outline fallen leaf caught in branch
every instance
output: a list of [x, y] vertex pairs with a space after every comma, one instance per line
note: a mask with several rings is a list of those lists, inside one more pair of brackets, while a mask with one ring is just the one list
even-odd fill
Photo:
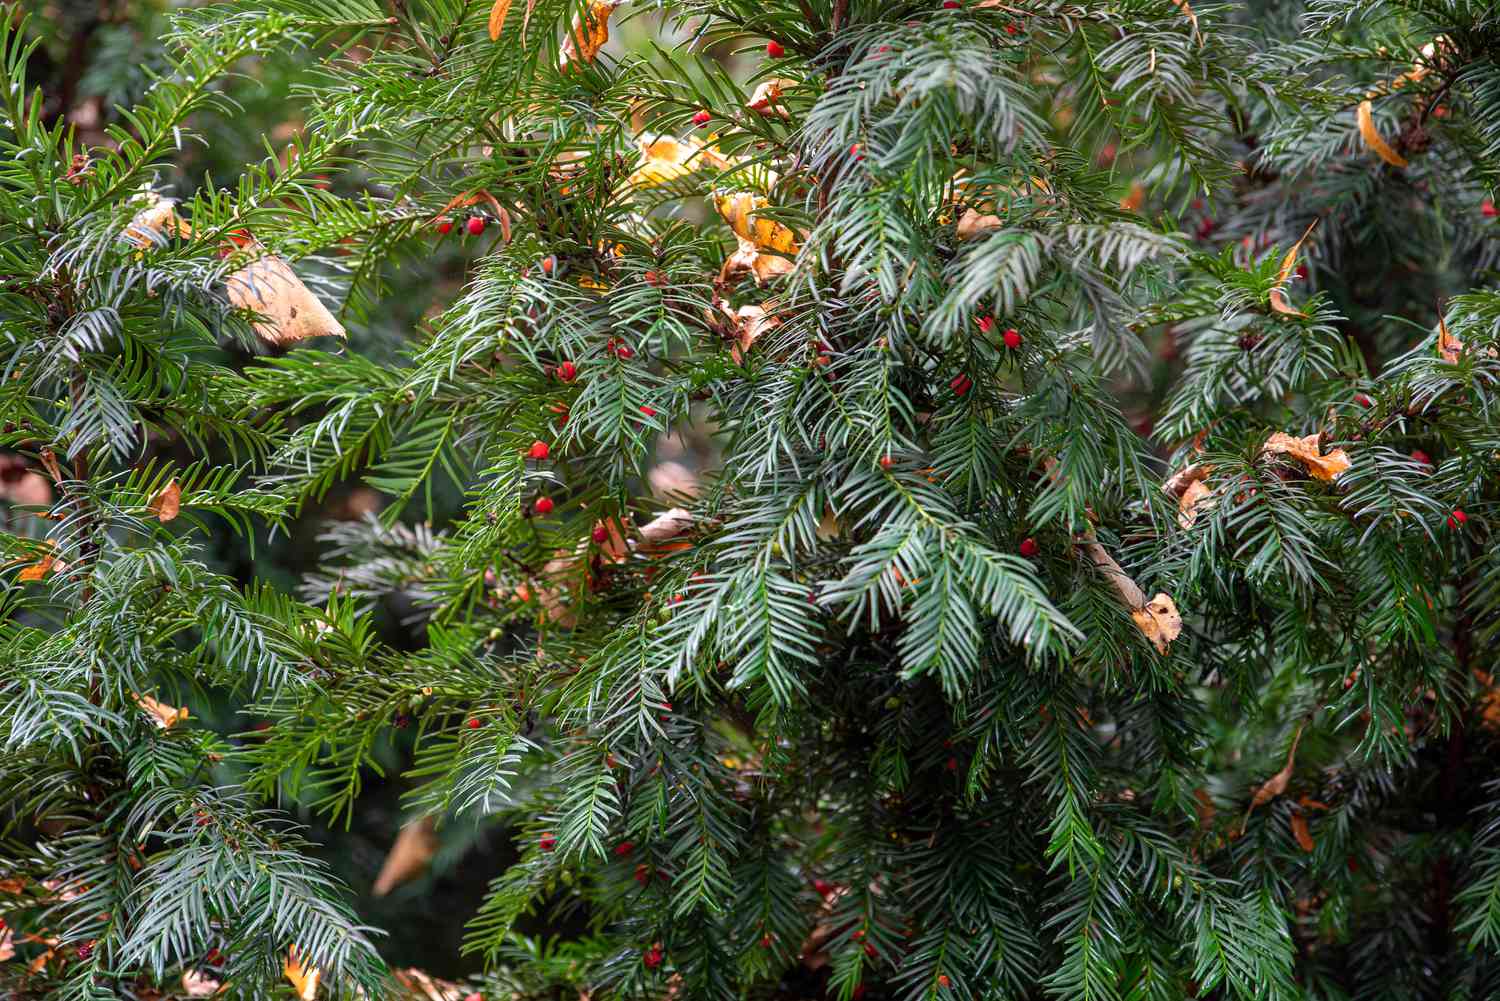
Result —
[[1187, 486], [1179, 500], [1178, 524], [1185, 530], [1190, 529], [1195, 522], [1200, 506], [1205, 510], [1212, 505], [1213, 491], [1201, 480], [1194, 480]]
[[1181, 634], [1182, 620], [1173, 600], [1169, 595], [1159, 592], [1142, 607], [1131, 611], [1131, 615], [1138, 629], [1155, 647], [1160, 654], [1165, 655], [1169, 652], [1169, 644]]
[[169, 730], [178, 723], [185, 721], [190, 717], [187, 707], [174, 707], [161, 702], [149, 696], [132, 694], [132, 697], [139, 707], [149, 715], [156, 726], [163, 730]]
[[587, 9], [574, 22], [568, 32], [561, 49], [559, 68], [564, 70], [578, 62], [591, 63], [609, 38], [609, 17], [616, 5], [612, 0], [591, 0]]
[[1289, 825], [1294, 838], [1304, 852], [1311, 853], [1315, 850], [1316, 845], [1311, 835], [1307, 819], [1302, 813], [1293, 811], [1289, 816]]
[[180, 510], [181, 487], [174, 478], [152, 498], [148, 506], [149, 511], [162, 523], [167, 523], [176, 518]]
[[1386, 163], [1399, 168], [1405, 168], [1409, 162], [1392, 148], [1380, 134], [1373, 118], [1372, 102], [1367, 98], [1359, 104], [1357, 113], [1358, 129], [1367, 147]]
[[990, 231], [1003, 227], [1003, 222], [998, 216], [990, 214], [984, 214], [973, 208], [966, 208], [960, 217], [956, 229], [956, 235], [961, 240], [971, 240], [979, 237]]
[[1256, 789], [1241, 826], [1242, 832], [1249, 816], [1254, 810], [1285, 792], [1294, 769], [1296, 752], [1306, 722], [1299, 725], [1292, 742], [1283, 768]]
[[727, 306], [722, 307], [732, 318], [735, 328], [735, 342], [731, 350], [732, 357], [737, 364], [742, 364], [744, 359], [755, 343], [762, 335], [780, 326], [781, 320], [774, 315], [768, 313], [764, 307], [757, 305], [745, 305], [732, 312]]
[[435, 831], [435, 820], [431, 817], [422, 817], [403, 826], [387, 856], [372, 886], [372, 896], [383, 897], [400, 885], [423, 874], [436, 853], [438, 841]]
[[1311, 234], [1317, 223], [1317, 219], [1309, 226], [1300, 239], [1295, 243], [1284, 257], [1277, 276], [1276, 285], [1269, 293], [1269, 299], [1272, 310], [1285, 315], [1301, 317], [1306, 314], [1291, 307], [1285, 298], [1284, 287], [1296, 270], [1298, 253], [1303, 244]]
[[772, 115], [783, 118], [789, 118], [789, 112], [780, 104], [783, 93], [796, 85], [796, 81], [782, 78], [769, 78], [759, 84], [746, 104], [747, 108], [763, 115]]
[[300, 1001], [313, 1001], [316, 997], [321, 973], [316, 967], [310, 966], [304, 967], [297, 957], [297, 951], [295, 945], [289, 948], [283, 971], [285, 977], [296, 990]]
[[1351, 463], [1343, 449], [1337, 449], [1325, 455], [1321, 454], [1319, 440], [1321, 436], [1317, 433], [1298, 439], [1279, 431], [1272, 434], [1263, 447], [1261, 454], [1288, 455], [1302, 464], [1313, 477], [1330, 483], [1341, 473], [1350, 468]]
[[[235, 307], [263, 315], [264, 319], [254, 322], [255, 332], [269, 343], [279, 346], [318, 336], [347, 337], [346, 331], [334, 316], [300, 279], [286, 261], [273, 254], [265, 254], [227, 277], [226, 286], [229, 300]], [[258, 249], [253, 240], [246, 245]]]
[[506, 17], [510, 8], [512, 0], [496, 0], [489, 13], [488, 24], [488, 33], [491, 41], [498, 41], [501, 35]]

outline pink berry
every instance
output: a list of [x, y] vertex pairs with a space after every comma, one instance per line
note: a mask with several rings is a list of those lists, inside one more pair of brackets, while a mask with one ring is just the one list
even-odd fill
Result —
[[607, 528], [602, 524], [595, 526], [592, 532], [592, 537], [595, 543], [602, 544], [608, 540], [609, 534]]
[[700, 127], [707, 124], [711, 119], [711, 114], [706, 110], [700, 110], [694, 114], [692, 120], [695, 125]]

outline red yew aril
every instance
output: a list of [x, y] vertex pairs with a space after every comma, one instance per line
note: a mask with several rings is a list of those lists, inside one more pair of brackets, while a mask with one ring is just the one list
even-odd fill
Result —
[[1450, 515], [1447, 520], [1448, 527], [1455, 529], [1461, 528], [1468, 520], [1465, 512], [1461, 509], [1455, 509]]
[[563, 361], [557, 367], [557, 374], [558, 378], [565, 382], [571, 382], [576, 378], [577, 372], [575, 364], [570, 361]]
[[548, 458], [550, 453], [550, 448], [544, 441], [536, 440], [530, 447], [528, 451], [528, 455], [531, 459], [538, 460], [544, 460]]
[[1039, 545], [1035, 539], [1031, 537], [1027, 537], [1019, 544], [1019, 552], [1023, 557], [1030, 558], [1036, 556], [1039, 551]]
[[475, 236], [481, 235], [484, 231], [486, 227], [486, 223], [483, 217], [475, 216], [468, 219], [466, 223], [466, 229], [469, 234]]
[[1008, 328], [1003, 335], [1003, 342], [1006, 348], [1012, 350], [1019, 349], [1023, 341], [1021, 336], [1016, 328]]
[[551, 513], [555, 506], [551, 498], [544, 496], [539, 498], [535, 501], [534, 510], [538, 515], [545, 516]]
[[782, 58], [785, 54], [784, 47], [776, 41], [772, 40], [767, 42], [766, 49], [767, 55], [772, 58]]

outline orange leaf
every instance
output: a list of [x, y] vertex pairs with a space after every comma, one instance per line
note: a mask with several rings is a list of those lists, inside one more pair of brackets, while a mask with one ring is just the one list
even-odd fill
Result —
[[1319, 435], [1315, 434], [1299, 439], [1281, 432], [1272, 434], [1263, 447], [1261, 454], [1284, 454], [1292, 457], [1302, 464], [1313, 477], [1330, 483], [1341, 473], [1348, 469], [1351, 463], [1343, 449], [1337, 449], [1325, 455], [1320, 454]]
[[1305, 723], [1298, 726], [1283, 768], [1256, 789], [1246, 813], [1245, 822], [1252, 811], [1285, 792], [1294, 768], [1296, 752]]
[[978, 237], [992, 230], [1003, 227], [1003, 222], [998, 216], [990, 214], [984, 214], [973, 208], [966, 208], [960, 217], [956, 229], [956, 235], [961, 240], [970, 240]]
[[294, 945], [289, 948], [283, 971], [284, 975], [297, 991], [300, 1001], [315, 1001], [321, 974], [317, 968], [309, 965], [304, 967], [297, 957], [296, 947]]
[[1314, 851], [1316, 846], [1310, 832], [1308, 822], [1304, 815], [1298, 812], [1294, 812], [1290, 814], [1289, 823], [1291, 831], [1295, 839], [1304, 852], [1310, 853]]
[[1271, 308], [1278, 313], [1295, 316], [1303, 316], [1303, 313], [1291, 307], [1286, 301], [1283, 288], [1295, 271], [1299, 250], [1318, 223], [1315, 219], [1302, 236], [1292, 247], [1284, 257], [1277, 276], [1276, 285], [1269, 294]]
[[1137, 627], [1162, 655], [1168, 654], [1169, 643], [1181, 633], [1182, 620], [1172, 598], [1164, 593], [1158, 593], [1141, 608], [1131, 610], [1131, 615]]
[[1464, 342], [1452, 335], [1447, 326], [1444, 315], [1440, 312], [1439, 317], [1439, 328], [1438, 351], [1443, 360], [1451, 364], [1456, 364], [1464, 349]]
[[1396, 167], [1405, 168], [1409, 162], [1393, 149], [1380, 134], [1373, 119], [1372, 101], [1365, 99], [1358, 106], [1357, 118], [1359, 131], [1367, 147], [1386, 163]]
[[490, 12], [488, 22], [488, 31], [491, 41], [498, 41], [501, 35], [505, 20], [511, 5], [512, 0], [495, 0]]
[[132, 693], [132, 697], [142, 710], [152, 717], [153, 723], [162, 730], [169, 730], [177, 723], [189, 719], [189, 710], [185, 707], [173, 707], [148, 696], [143, 696]]
[[562, 46], [559, 68], [564, 69], [577, 62], [591, 63], [609, 38], [609, 17], [615, 6], [614, 0], [590, 0], [588, 7], [573, 23]]
[[155, 515], [161, 523], [171, 522], [179, 514], [180, 508], [181, 487], [174, 478], [153, 497], [148, 506], [151, 513]]
[[53, 569], [56, 559], [54, 554], [48, 553], [39, 561], [24, 568], [18, 576], [19, 581], [25, 582], [40, 581]]
[[1193, 480], [1188, 484], [1179, 500], [1178, 523], [1184, 530], [1190, 529], [1195, 522], [1199, 507], [1211, 506], [1213, 491], [1201, 480]]
[[758, 305], [747, 305], [730, 314], [735, 324], [735, 343], [731, 352], [735, 363], [740, 364], [758, 339], [764, 334], [780, 326], [781, 320]]
[[1134, 181], [1131, 186], [1128, 194], [1121, 198], [1119, 204], [1122, 209], [1133, 212], [1139, 212], [1145, 198], [1145, 187], [1138, 181]]
[[763, 115], [773, 115], [784, 118], [790, 117], [787, 110], [780, 104], [784, 91], [795, 86], [796, 81], [782, 78], [770, 78], [763, 81], [758, 85], [747, 103], [746, 107]]

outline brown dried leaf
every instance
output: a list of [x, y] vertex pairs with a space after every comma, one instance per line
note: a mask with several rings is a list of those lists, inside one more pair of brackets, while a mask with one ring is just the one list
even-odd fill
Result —
[[1170, 642], [1180, 634], [1182, 627], [1182, 620], [1173, 600], [1169, 595], [1159, 592], [1142, 607], [1131, 611], [1132, 618], [1140, 631], [1155, 647], [1161, 655], [1168, 654]]
[[1188, 0], [1173, 0], [1174, 4], [1183, 12], [1190, 22], [1193, 34], [1201, 39], [1197, 17]]
[[1457, 363], [1464, 349], [1464, 342], [1459, 339], [1452, 334], [1446, 324], [1445, 316], [1439, 312], [1439, 328], [1438, 351], [1443, 360], [1451, 364]]
[[1213, 491], [1201, 480], [1193, 480], [1185, 489], [1179, 500], [1178, 523], [1185, 530], [1190, 529], [1194, 523], [1200, 506], [1206, 509], [1212, 505]]
[[1269, 294], [1271, 308], [1276, 312], [1292, 316], [1304, 316], [1302, 312], [1291, 307], [1285, 298], [1284, 287], [1295, 271], [1300, 249], [1317, 224], [1315, 219], [1302, 236], [1290, 249], [1284, 257], [1277, 276], [1276, 285]]
[[139, 199], [147, 205], [134, 216], [124, 233], [125, 238], [137, 247], [146, 248], [157, 244], [163, 238], [173, 234], [186, 238], [191, 237], [191, 227], [175, 213], [176, 199], [164, 198], [148, 191]]
[[984, 214], [973, 208], [966, 208], [957, 223], [956, 234], [960, 240], [972, 240], [1003, 226], [1003, 221], [996, 215]]
[[565, 39], [561, 50], [559, 68], [564, 70], [578, 62], [591, 63], [609, 38], [609, 18], [615, 6], [614, 0], [590, 0], [588, 7], [576, 18]]
[[13, 941], [13, 931], [7, 926], [0, 926], [0, 962], [7, 961], [15, 956], [15, 951]]
[[1373, 118], [1372, 102], [1367, 98], [1359, 104], [1357, 113], [1358, 129], [1367, 147], [1386, 163], [1402, 169], [1408, 165], [1408, 161], [1394, 150], [1380, 134]]
[[154, 724], [162, 730], [169, 730], [178, 723], [185, 721], [190, 717], [187, 707], [174, 707], [161, 702], [152, 697], [132, 694], [134, 701], [151, 717]]
[[737, 364], [742, 364], [745, 357], [759, 338], [766, 333], [781, 325], [781, 320], [758, 305], [746, 305], [731, 313], [735, 326], [735, 342], [731, 350], [732, 357]]
[[628, 187], [644, 189], [664, 185], [684, 177], [705, 166], [726, 169], [733, 164], [715, 148], [692, 139], [679, 139], [670, 136], [638, 137], [637, 145], [641, 153], [641, 161], [624, 183]]
[[181, 487], [174, 478], [152, 498], [148, 506], [149, 511], [156, 516], [161, 523], [167, 523], [176, 518], [180, 510]]
[[438, 839], [435, 833], [435, 823], [433, 817], [422, 817], [403, 826], [385, 860], [372, 888], [372, 894], [376, 897], [382, 897], [398, 886], [421, 875], [426, 870], [438, 847]]
[[499, 41], [512, 0], [495, 0], [489, 14], [488, 23], [488, 31], [491, 41]]
[[336, 318], [306, 286], [287, 263], [276, 255], [266, 254], [230, 275], [226, 280], [228, 299], [236, 307], [260, 314], [265, 318], [253, 324], [257, 334], [273, 345], [286, 345], [317, 336], [347, 337], [346, 332]]
[[411, 994], [427, 1001], [461, 1001], [467, 994], [466, 990], [457, 984], [435, 978], [416, 968], [392, 971], [394, 976]]
[[183, 991], [187, 997], [196, 998], [209, 997], [219, 992], [223, 987], [222, 982], [206, 974], [187, 969], [182, 975], [181, 982]]
[[1302, 813], [1294, 811], [1290, 814], [1289, 825], [1294, 838], [1303, 851], [1309, 853], [1313, 852], [1316, 846], [1309, 829], [1308, 821]]
[[285, 977], [297, 991], [300, 1001], [313, 1001], [316, 997], [321, 973], [316, 967], [310, 966], [304, 967], [298, 959], [295, 944], [289, 948], [283, 971]]
[[[1255, 790], [1244, 820], [1247, 822], [1251, 811], [1284, 793], [1294, 769], [1296, 752], [1305, 723], [1299, 725], [1292, 742], [1283, 768]], [[1242, 831], [1245, 826], [1242, 821]]]
[[1263, 447], [1261, 454], [1284, 454], [1292, 457], [1302, 464], [1313, 477], [1330, 483], [1341, 473], [1348, 469], [1351, 463], [1343, 449], [1337, 449], [1325, 455], [1320, 454], [1319, 435], [1315, 434], [1299, 439], [1282, 432], [1272, 434]]

